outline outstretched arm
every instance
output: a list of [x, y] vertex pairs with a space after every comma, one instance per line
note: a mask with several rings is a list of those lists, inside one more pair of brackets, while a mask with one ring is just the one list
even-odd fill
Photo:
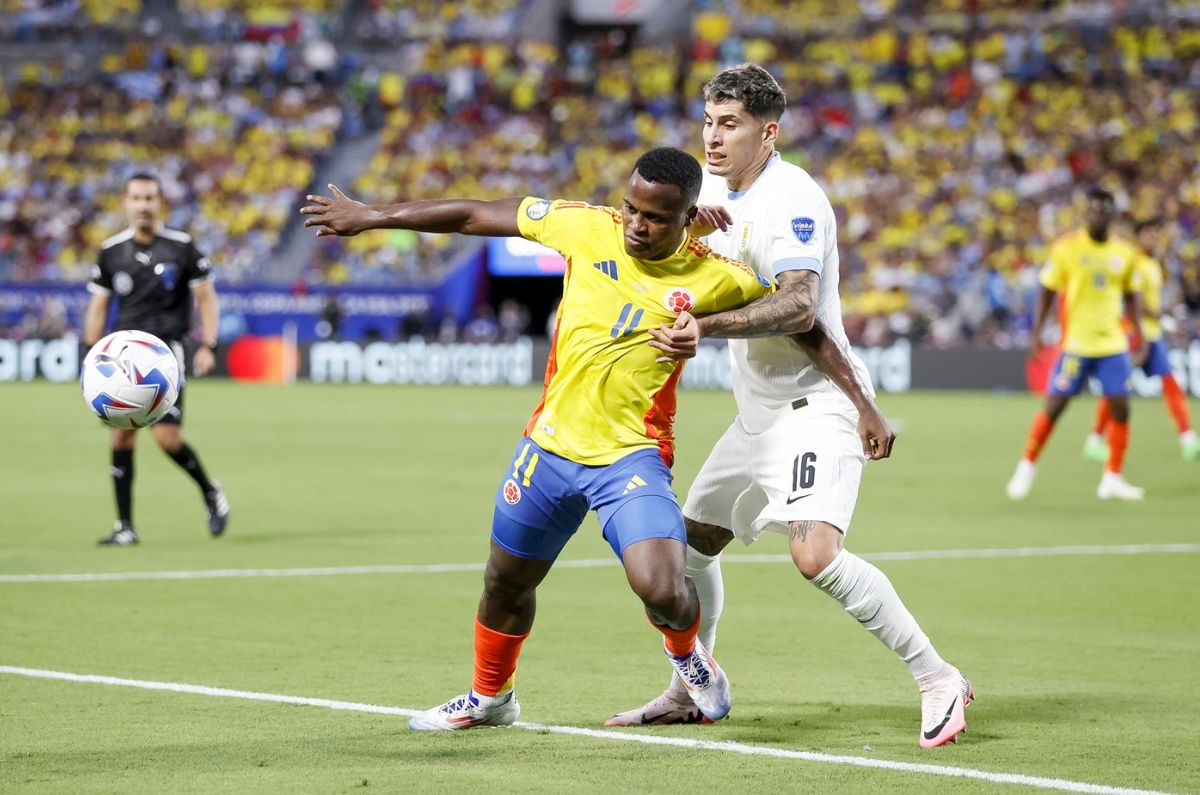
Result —
[[521, 236], [516, 218], [522, 200], [518, 198], [489, 201], [463, 199], [425, 200], [389, 205], [367, 205], [348, 197], [331, 183], [329, 188], [334, 198], [317, 195], [307, 195], [309, 204], [299, 211], [307, 217], [304, 227], [316, 227], [318, 237], [331, 235], [352, 236], [372, 229], [405, 229], [422, 232], [451, 233], [484, 236]]
[[778, 275], [778, 290], [738, 309], [712, 314], [698, 319], [701, 334], [710, 337], [735, 338], [756, 338], [808, 332], [814, 325], [820, 278], [816, 272], [808, 270], [792, 270]]
[[821, 372], [831, 379], [853, 403], [859, 412], [858, 431], [865, 456], [875, 460], [889, 457], [895, 440], [895, 431], [880, 410], [845, 352], [827, 332], [823, 324], [818, 320], [808, 332], [791, 335]]

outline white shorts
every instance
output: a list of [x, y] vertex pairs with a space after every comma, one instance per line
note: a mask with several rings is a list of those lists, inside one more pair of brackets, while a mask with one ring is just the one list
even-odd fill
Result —
[[738, 416], [720, 438], [689, 489], [683, 513], [689, 519], [730, 529], [747, 546], [767, 530], [788, 534], [788, 522], [809, 520], [829, 523], [845, 533], [849, 528], [866, 459], [857, 431], [858, 412], [841, 393], [809, 398], [807, 404], [781, 414], [779, 420], [762, 433], [749, 433]]

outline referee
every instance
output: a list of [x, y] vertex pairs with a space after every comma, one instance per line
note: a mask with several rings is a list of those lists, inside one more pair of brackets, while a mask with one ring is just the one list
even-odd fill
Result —
[[[203, 340], [193, 358], [190, 374], [205, 375], [213, 369], [218, 338], [219, 301], [209, 273], [209, 263], [188, 234], [159, 224], [162, 202], [161, 187], [156, 176], [139, 172], [126, 182], [122, 204], [131, 226], [103, 243], [88, 288], [91, 295], [84, 321], [84, 342], [90, 347], [102, 337], [112, 297], [116, 294], [118, 306], [114, 330], [138, 330], [158, 336], [172, 348], [184, 373], [186, 367], [182, 341], [190, 329], [193, 295], [198, 310]], [[194, 450], [183, 440], [181, 432], [184, 391], [182, 383], [178, 401], [168, 414], [150, 428], [161, 449], [193, 479], [201, 490], [211, 536], [221, 536], [229, 521], [229, 507], [220, 483], [209, 478]], [[113, 532], [98, 541], [103, 545], [133, 545], [139, 540], [132, 521], [132, 491], [136, 430], [113, 429], [111, 473], [115, 489], [118, 519]]]

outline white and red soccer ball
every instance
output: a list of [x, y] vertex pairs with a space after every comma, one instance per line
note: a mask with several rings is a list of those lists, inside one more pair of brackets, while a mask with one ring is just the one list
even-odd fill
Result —
[[177, 400], [182, 383], [179, 361], [169, 346], [155, 336], [139, 331], [118, 331], [103, 338], [89, 351], [84, 360], [81, 377], [81, 386], [85, 403], [105, 423], [116, 428], [129, 429], [140, 428], [158, 421], [169, 412]]
[[691, 311], [695, 304], [695, 299], [691, 292], [685, 288], [673, 288], [668, 290], [664, 297], [663, 302], [668, 311], [678, 314], [687, 311]]

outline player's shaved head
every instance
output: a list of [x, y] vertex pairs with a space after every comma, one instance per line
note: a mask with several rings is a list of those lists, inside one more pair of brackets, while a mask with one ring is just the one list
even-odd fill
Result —
[[746, 111], [761, 123], [778, 122], [786, 108], [786, 94], [774, 77], [765, 69], [755, 64], [746, 63], [723, 70], [705, 85], [703, 95], [706, 103], [719, 104], [730, 101], [740, 102]]

